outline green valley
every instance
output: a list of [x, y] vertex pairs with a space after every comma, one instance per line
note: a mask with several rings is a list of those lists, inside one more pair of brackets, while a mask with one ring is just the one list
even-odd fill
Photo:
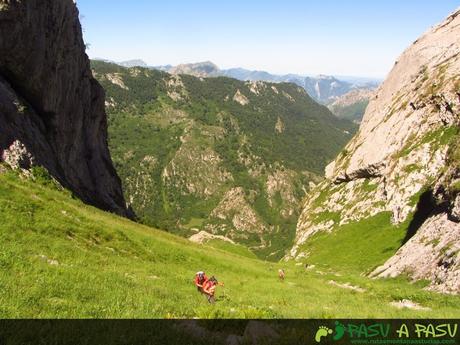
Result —
[[224, 236], [249, 248], [260, 257], [278, 261], [292, 245], [301, 202], [311, 183], [319, 182], [325, 166], [340, 150], [353, 135], [356, 125], [334, 117], [327, 108], [314, 102], [301, 87], [286, 83], [246, 82], [224, 77], [212, 78], [199, 78], [188, 75], [175, 75], [140, 67], [125, 68], [101, 61], [92, 61], [93, 74], [106, 90], [106, 105], [109, 123], [109, 145], [116, 168], [122, 179], [126, 198], [142, 222], [187, 237], [202, 238], [202, 231], [217, 236]]
[[[105, 343], [102, 332], [120, 344], [188, 343], [237, 345], [266, 343], [289, 344], [363, 342], [414, 342], [401, 331], [390, 333], [391, 320], [372, 324], [377, 319], [422, 319], [434, 327], [430, 319], [458, 319], [460, 297], [460, 8], [410, 44], [398, 59], [378, 90], [365, 69], [381, 70], [380, 52], [362, 40], [367, 37], [391, 53], [396, 46], [386, 21], [356, 21], [365, 26], [382, 25], [381, 36], [364, 35], [351, 42], [349, 31], [333, 26], [356, 12], [361, 17], [401, 14], [392, 3], [387, 10], [367, 12], [367, 7], [315, 11], [312, 22], [293, 7], [280, 2], [275, 24], [265, 9], [229, 5], [191, 6], [173, 4], [173, 12], [160, 11], [166, 3], [106, 4], [84, 0], [0, 0], [0, 315], [2, 344], [61, 344], [51, 331], [55, 319], [177, 319], [164, 323], [110, 322], [93, 337], [89, 331], [81, 338], [73, 325], [62, 323], [61, 333], [69, 343]], [[239, 68], [222, 70], [210, 62], [177, 64], [207, 57], [213, 60], [221, 54], [239, 66], [297, 72], [280, 76], [258, 70]], [[294, 61], [313, 70], [315, 59], [324, 68], [344, 72], [345, 82], [331, 76], [311, 77], [295, 67]], [[311, 329], [285, 327], [275, 319], [311, 319]], [[452, 332], [448, 332], [414, 340], [454, 343], [460, 335]], [[423, 6], [409, 9], [415, 32], [422, 13], [434, 15]], [[124, 336], [121, 323], [146, 332], [144, 337]], [[365, 50], [345, 49], [348, 53], [359, 53], [359, 59], [336, 53], [338, 48], [358, 46]], [[225, 323], [202, 319], [237, 319], [227, 328]], [[132, 60], [116, 63], [131, 56], [144, 56], [151, 61]], [[89, 34], [84, 36], [80, 21], [85, 15], [94, 16], [83, 23]], [[370, 335], [376, 324], [385, 340]], [[229, 15], [228, 32], [219, 32], [226, 21], [224, 14]], [[345, 73], [352, 66], [362, 77]], [[377, 63], [364, 61], [377, 52]], [[213, 18], [218, 20], [213, 32], [208, 31]], [[89, 60], [100, 55], [114, 60]], [[344, 319], [369, 319], [355, 324]], [[313, 37], [317, 44], [300, 44]], [[242, 15], [235, 26], [235, 14]], [[233, 37], [239, 44], [228, 44]]]

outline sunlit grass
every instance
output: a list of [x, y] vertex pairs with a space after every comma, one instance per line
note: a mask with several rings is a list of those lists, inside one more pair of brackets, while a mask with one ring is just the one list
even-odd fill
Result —
[[[325, 265], [309, 269], [294, 263], [270, 263], [240, 255], [244, 253], [240, 247], [235, 248], [224, 246], [217, 248], [192, 243], [185, 239], [147, 227], [85, 205], [71, 197], [69, 193], [23, 179], [12, 173], [0, 174], [0, 290], [0, 318], [46, 317], [73, 318], [179, 318], [188, 317], [211, 318], [244, 318], [401, 317], [458, 317], [459, 298], [424, 291], [422, 284], [411, 285], [404, 279], [372, 280], [360, 275], [352, 252], [344, 253], [334, 257], [333, 252], [315, 257]], [[192, 283], [196, 270], [205, 270], [226, 284], [218, 290], [218, 302], [210, 306], [203, 296], [199, 295]], [[410, 299], [433, 310], [400, 310], [390, 306], [389, 302], [403, 298]], [[330, 284], [331, 279], [340, 284], [348, 283], [362, 287], [366, 292], [358, 292]], [[281, 267], [285, 268], [287, 277], [283, 283], [278, 280], [277, 270]], [[369, 248], [370, 259], [366, 266], [373, 265], [371, 242]], [[354, 249], [346, 246], [343, 251]]]

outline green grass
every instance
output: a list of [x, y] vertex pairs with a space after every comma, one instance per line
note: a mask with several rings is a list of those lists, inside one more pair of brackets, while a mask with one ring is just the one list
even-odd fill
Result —
[[404, 172], [407, 174], [409, 174], [413, 172], [418, 171], [421, 169], [420, 165], [419, 165], [415, 163], [404, 167]]
[[[422, 290], [422, 284], [409, 284], [405, 279], [371, 280], [360, 275], [361, 271], [372, 266], [392, 253], [381, 253], [387, 247], [394, 251], [396, 242], [381, 243], [382, 232], [392, 230], [378, 228], [386, 219], [375, 221], [376, 236], [365, 237], [364, 230], [356, 231], [353, 227], [315, 244], [316, 251], [309, 260], [324, 263], [323, 274], [291, 263], [270, 263], [233, 253], [228, 249], [194, 244], [182, 238], [98, 210], [72, 198], [69, 192], [50, 187], [45, 182], [22, 179], [10, 172], [0, 174], [0, 241], [2, 245], [0, 256], [0, 318], [176, 318], [181, 317], [218, 318], [290, 318], [307, 317], [311, 318], [384, 317], [459, 317], [459, 297], [440, 295]], [[218, 302], [211, 306], [196, 291], [192, 283], [195, 271], [203, 269], [225, 282], [225, 288], [218, 288]], [[390, 301], [407, 298], [433, 309], [431, 311], [399, 310], [389, 305]], [[332, 278], [340, 283], [348, 282], [364, 287], [367, 292], [359, 293], [328, 284]], [[287, 280], [279, 283], [276, 270], [281, 267], [286, 268]]]
[[343, 225], [331, 233], [320, 232], [309, 239], [303, 248], [311, 253], [307, 260], [308, 263], [327, 267], [336, 270], [350, 272], [354, 272], [358, 274], [364, 272], [369, 273], [372, 269], [385, 262], [400, 246], [405, 234], [406, 223], [396, 227], [391, 224], [390, 220], [391, 214], [388, 212], [383, 212], [375, 216], [366, 219], [359, 222]]
[[454, 183], [450, 186], [451, 191], [455, 193], [459, 193], [460, 191], [460, 181], [458, 181]]
[[448, 154], [448, 163], [451, 165], [455, 166], [459, 166], [460, 164], [460, 132], [459, 134], [457, 130], [457, 135], [452, 139], [451, 144], [449, 147]]
[[398, 153], [394, 155], [394, 158], [397, 159], [404, 157], [408, 155], [414, 150], [427, 143], [431, 143], [432, 146], [431, 149], [433, 151], [444, 145], [451, 145], [452, 143], [458, 135], [458, 126], [451, 126], [449, 127], [441, 127], [437, 129], [427, 133], [422, 137], [416, 140], [412, 139], [411, 140], [407, 140], [407, 144]]
[[333, 223], [339, 223], [340, 221], [340, 212], [335, 212], [325, 211], [315, 215], [314, 222], [317, 224], [324, 222], [330, 221], [331, 220], [335, 222]]
[[196, 218], [192, 217], [187, 224], [184, 225], [185, 227], [190, 228], [201, 228], [205, 220], [206, 219], [200, 218]]
[[210, 241], [206, 243], [206, 245], [216, 249], [223, 250], [223, 251], [239, 255], [240, 256], [247, 257], [253, 259], [257, 259], [257, 256], [246, 247], [242, 245], [237, 244], [233, 244], [228, 242], [216, 239]]

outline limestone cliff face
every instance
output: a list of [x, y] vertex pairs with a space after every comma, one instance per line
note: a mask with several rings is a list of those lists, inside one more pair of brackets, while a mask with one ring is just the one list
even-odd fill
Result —
[[61, 184], [70, 189], [83, 200], [98, 207], [125, 215], [127, 213], [119, 179], [113, 167], [107, 144], [107, 127], [104, 106], [105, 95], [102, 88], [92, 76], [84, 44], [76, 6], [73, 0], [30, 0], [26, 1], [12, 0], [0, 0], [0, 155], [4, 161], [9, 161], [16, 155], [28, 158], [16, 160], [22, 168], [26, 168], [33, 164], [43, 165]]
[[382, 173], [391, 155], [400, 151], [406, 144], [415, 141], [410, 137], [423, 134], [437, 128], [454, 124], [456, 117], [451, 106], [458, 106], [459, 100], [457, 92], [460, 67], [460, 21], [459, 12], [455, 12], [446, 21], [435, 27], [416, 41], [400, 57], [389, 75], [369, 105], [358, 133], [346, 148], [347, 153], [340, 157], [326, 170], [328, 177], [346, 180], [364, 174], [366, 170], [370, 175], [378, 175]]
[[[460, 9], [437, 26], [433, 28], [412, 44], [400, 57], [389, 75], [369, 104], [358, 132], [340, 155], [326, 169], [327, 180], [309, 195], [298, 223], [296, 244], [291, 252], [292, 257], [299, 256], [303, 244], [316, 232], [338, 230], [341, 225], [361, 220], [383, 212], [391, 212], [393, 224], [399, 224], [413, 216], [415, 222], [419, 222], [417, 234], [408, 240], [388, 263], [376, 270], [375, 275], [386, 276], [407, 272], [417, 279], [432, 279], [432, 288], [443, 291], [459, 291], [459, 219], [456, 215], [458, 207], [458, 151], [457, 146], [460, 108]], [[332, 213], [335, 217], [317, 217], [326, 212]]]

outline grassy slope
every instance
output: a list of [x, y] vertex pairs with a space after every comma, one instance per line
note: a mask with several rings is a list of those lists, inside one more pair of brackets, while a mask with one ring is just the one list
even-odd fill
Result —
[[390, 219], [392, 215], [388, 212], [383, 212], [358, 222], [351, 223], [337, 227], [330, 233], [326, 232], [320, 232], [311, 237], [301, 248], [311, 253], [306, 262], [343, 271], [359, 274], [363, 272], [370, 273], [373, 269], [382, 264], [394, 254], [400, 246], [405, 234], [409, 220], [398, 226], [392, 225]]
[[[283, 263], [288, 278], [282, 283], [277, 280], [277, 270], [282, 264], [268, 263], [214, 248], [193, 244], [184, 239], [100, 211], [71, 198], [70, 194], [40, 183], [20, 179], [11, 172], [0, 173], [0, 240], [2, 244], [0, 255], [0, 317], [136, 317], [265, 317], [458, 317], [459, 297], [439, 295], [421, 290], [421, 286], [410, 284], [402, 280], [368, 280], [346, 265], [336, 265], [338, 269], [307, 270], [299, 266]], [[191, 282], [195, 271], [204, 269], [226, 283], [225, 289], [220, 287], [218, 303], [211, 306], [196, 292]], [[389, 302], [406, 297], [434, 310], [430, 311], [399, 310], [389, 306]], [[351, 282], [366, 288], [367, 292], [359, 293], [328, 284], [331, 279], [340, 282]], [[361, 269], [376, 263], [369, 259]], [[329, 246], [338, 246], [340, 242], [330, 241]], [[357, 244], [366, 239], [354, 238]]]

